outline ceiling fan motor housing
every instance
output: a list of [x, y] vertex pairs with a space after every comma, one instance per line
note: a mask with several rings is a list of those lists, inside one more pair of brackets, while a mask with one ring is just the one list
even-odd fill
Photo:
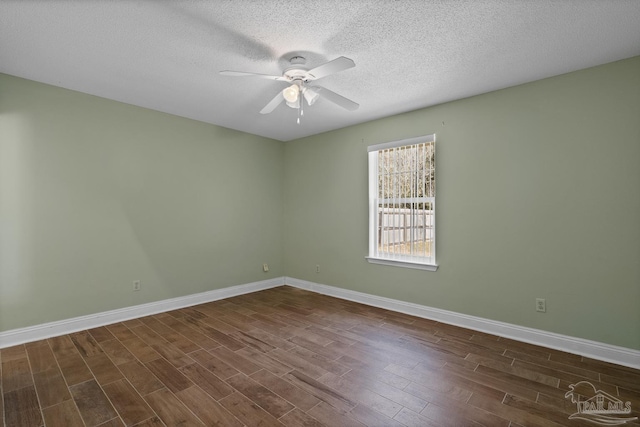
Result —
[[290, 81], [297, 84], [306, 83], [310, 81], [310, 77], [307, 69], [301, 68], [299, 66], [295, 66], [287, 69], [284, 71], [283, 75]]
[[289, 61], [292, 66], [284, 70], [283, 76], [293, 83], [299, 85], [297, 86], [302, 86], [303, 83], [307, 83], [311, 80], [311, 76], [308, 75], [308, 68], [303, 66], [306, 62], [306, 58], [299, 56], [293, 56]]

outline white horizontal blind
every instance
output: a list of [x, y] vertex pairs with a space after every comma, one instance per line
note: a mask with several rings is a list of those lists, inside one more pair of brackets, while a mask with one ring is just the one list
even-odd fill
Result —
[[371, 146], [369, 150], [370, 247], [369, 256], [374, 258], [435, 265], [435, 134], [416, 138]]

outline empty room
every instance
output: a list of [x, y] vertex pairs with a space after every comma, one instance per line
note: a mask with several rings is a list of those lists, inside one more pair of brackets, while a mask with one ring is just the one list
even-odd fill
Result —
[[137, 1], [1, 0], [0, 5], [0, 418], [2, 426], [250, 426], [640, 426], [640, 2], [633, 0], [472, 1], [392, 0]]

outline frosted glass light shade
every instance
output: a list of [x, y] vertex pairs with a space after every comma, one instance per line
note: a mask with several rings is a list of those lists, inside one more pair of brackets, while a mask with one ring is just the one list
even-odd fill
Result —
[[282, 93], [286, 101], [292, 103], [296, 102], [298, 98], [300, 89], [299, 89], [298, 85], [294, 84], [284, 89]]
[[308, 88], [304, 88], [303, 93], [303, 95], [307, 102], [309, 106], [313, 105], [316, 101], [318, 99], [319, 95], [317, 92], [312, 89], [307, 87]]

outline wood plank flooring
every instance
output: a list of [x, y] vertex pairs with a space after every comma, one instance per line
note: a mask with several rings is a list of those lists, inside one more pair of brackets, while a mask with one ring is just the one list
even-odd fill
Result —
[[[568, 417], [577, 411], [576, 403], [565, 397], [571, 386], [584, 381], [633, 407], [628, 417], [640, 416], [640, 371], [583, 357], [283, 286], [267, 290], [0, 350], [0, 418], [6, 427], [23, 426], [284, 426], [563, 426], [598, 425]], [[575, 387], [576, 396], [593, 397], [595, 391], [582, 383]], [[637, 419], [625, 425], [640, 426]]]

